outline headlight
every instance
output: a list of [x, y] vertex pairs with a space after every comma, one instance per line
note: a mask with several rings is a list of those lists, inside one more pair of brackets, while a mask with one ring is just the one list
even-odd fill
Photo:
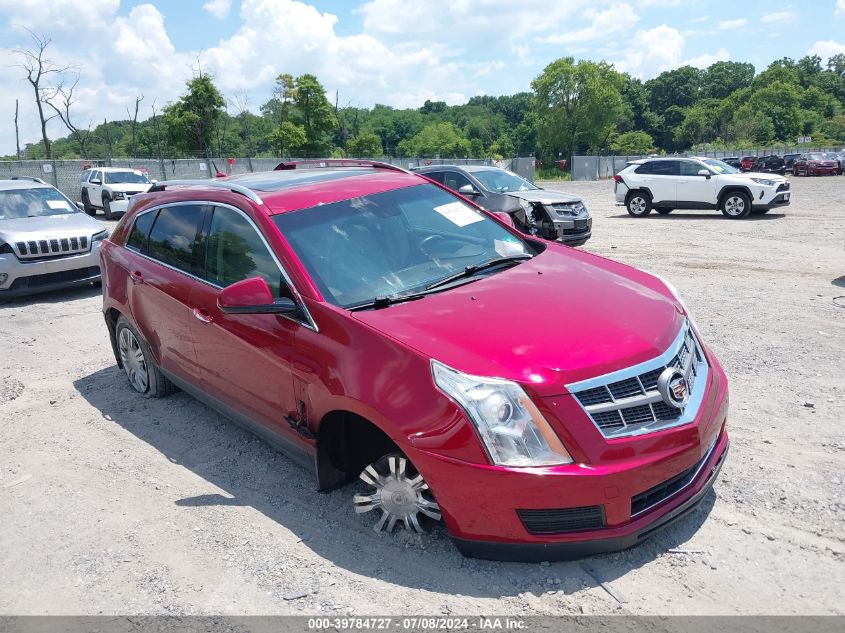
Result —
[[461, 407], [475, 427], [492, 462], [498, 465], [518, 467], [543, 466], [566, 464], [574, 462], [571, 457], [540, 412], [518, 384], [503, 379], [472, 376], [456, 371], [432, 359], [431, 365], [434, 382], [441, 390]]
[[92, 242], [97, 242], [102, 241], [107, 238], [109, 234], [107, 230], [103, 230], [93, 235], [91, 239]]
[[775, 185], [775, 181], [767, 179], [757, 178], [752, 178], [752, 182], [753, 181], [764, 186], [773, 186]]
[[125, 199], [125, 194], [122, 192], [114, 192], [112, 195], [114, 200], [121, 200]]
[[520, 198], [519, 197], [519, 202], [522, 208], [530, 215], [533, 210], [533, 204], [524, 199]]

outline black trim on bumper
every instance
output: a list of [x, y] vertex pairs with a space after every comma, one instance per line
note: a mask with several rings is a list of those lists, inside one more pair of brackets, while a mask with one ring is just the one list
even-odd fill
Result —
[[790, 192], [784, 192], [773, 198], [771, 202], [767, 204], [753, 204], [752, 207], [753, 210], [766, 210], [780, 207], [789, 206], [791, 201], [791, 195], [789, 199], [784, 196]]
[[573, 542], [549, 543], [520, 543], [484, 541], [456, 538], [452, 539], [458, 549], [464, 556], [492, 560], [518, 562], [533, 562], [567, 560], [582, 558], [598, 554], [624, 550], [639, 544], [660, 530], [674, 523], [693, 511], [701, 502], [712, 487], [725, 460], [729, 446], [725, 446], [703, 487], [692, 497], [671, 511], [659, 517], [653, 522], [630, 534], [611, 538], [599, 538]]
[[[39, 294], [59, 290], [70, 289], [76, 287], [89, 285], [92, 283], [101, 281], [101, 275], [98, 271], [96, 274], [86, 276], [82, 278], [35, 285], [30, 285], [27, 283], [23, 283], [13, 288], [6, 290], [0, 290], [0, 299], [6, 299]], [[17, 278], [26, 280], [30, 278]]]

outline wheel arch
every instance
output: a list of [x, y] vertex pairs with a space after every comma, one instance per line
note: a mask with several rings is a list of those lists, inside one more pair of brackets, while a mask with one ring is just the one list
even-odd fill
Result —
[[123, 367], [118, 350], [117, 344], [116, 333], [117, 321], [122, 316], [126, 318], [116, 307], [110, 307], [104, 311], [104, 318], [108, 329], [111, 346], [118, 367], [122, 369]]
[[649, 199], [654, 203], [654, 197], [652, 193], [648, 187], [643, 187], [641, 186], [630, 189], [626, 194], [625, 199], [626, 204], [631, 197], [637, 193], [644, 194], [648, 195]]
[[717, 199], [717, 207], [721, 208], [724, 201], [725, 197], [731, 193], [740, 192], [745, 194], [749, 199], [753, 206], [754, 201], [754, 197], [750, 189], [744, 185], [725, 185], [720, 190]]

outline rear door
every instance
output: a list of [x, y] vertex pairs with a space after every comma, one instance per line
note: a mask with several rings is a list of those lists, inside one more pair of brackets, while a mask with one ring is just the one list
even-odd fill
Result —
[[679, 160], [657, 160], [652, 163], [650, 173], [644, 179], [649, 189], [652, 193], [652, 201], [655, 206], [659, 206], [664, 203], [667, 206], [674, 204], [677, 199], [677, 189], [679, 170]]
[[244, 279], [260, 275], [266, 280], [274, 297], [293, 297], [279, 263], [256, 226], [244, 211], [229, 206], [215, 205], [208, 220], [204, 248], [205, 259], [202, 274], [205, 283], [198, 286], [192, 298], [192, 310], [194, 317], [190, 319], [199, 363], [202, 368], [203, 391], [254, 421], [295, 442], [301, 439], [286, 418], [297, 419], [299, 414], [291, 367], [295, 334], [303, 327], [302, 322], [270, 314], [227, 314], [218, 309], [217, 300], [220, 289]]
[[190, 301], [194, 289], [202, 283], [196, 275], [200, 253], [200, 233], [208, 207], [198, 203], [177, 203], [141, 214], [136, 218], [127, 242], [129, 270], [128, 302], [134, 322], [144, 338], [150, 345], [160, 367], [176, 377], [196, 385], [200, 383], [200, 375], [192, 335], [193, 308]]

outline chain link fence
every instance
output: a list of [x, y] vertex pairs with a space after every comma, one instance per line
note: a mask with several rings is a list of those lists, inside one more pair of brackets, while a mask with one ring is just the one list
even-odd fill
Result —
[[[130, 168], [145, 171], [150, 178], [157, 181], [212, 178], [219, 173], [229, 175], [273, 170], [280, 162], [304, 160], [313, 161], [317, 159], [289, 158], [255, 158], [213, 159], [189, 158], [185, 159], [113, 158], [108, 160], [40, 160], [0, 161], [0, 179], [9, 179], [13, 177], [37, 177], [53, 185], [74, 200], [78, 200], [81, 192], [81, 175], [88, 167], [105, 167]], [[417, 158], [382, 158], [371, 159], [408, 169], [435, 164], [476, 165], [493, 165], [492, 159], [439, 159]], [[510, 169], [533, 182], [534, 176], [534, 158], [530, 157], [496, 161], [496, 165]]]
[[[648, 155], [605, 156], [587, 155], [576, 155], [572, 157], [571, 168], [571, 180], [597, 180], [611, 178], [627, 166], [628, 162], [648, 157]], [[729, 157], [760, 156], [810, 153], [817, 152], [822, 153], [839, 151], [839, 148], [774, 147], [763, 149], [736, 149], [724, 151], [693, 151], [669, 155], [665, 157], [689, 157], [694, 156], [716, 158], [720, 159]]]

